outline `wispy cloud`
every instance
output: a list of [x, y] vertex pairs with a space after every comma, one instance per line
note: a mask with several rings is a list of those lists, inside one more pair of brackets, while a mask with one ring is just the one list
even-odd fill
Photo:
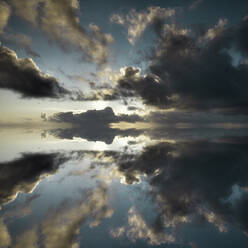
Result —
[[110, 21], [117, 24], [122, 25], [126, 28], [127, 28], [128, 34], [128, 40], [133, 46], [138, 38], [139, 39], [147, 27], [163, 20], [164, 19], [171, 17], [175, 15], [175, 10], [170, 8], [163, 8], [157, 7], [151, 6], [153, 7], [149, 7], [144, 11], [138, 12], [134, 9], [133, 9], [125, 16], [118, 14], [113, 14], [110, 19]]
[[[79, 51], [84, 59], [95, 62], [99, 64], [102, 64], [106, 62], [108, 55], [108, 51], [107, 47], [114, 41], [112, 36], [101, 31], [101, 30], [96, 24], [89, 24], [89, 31], [80, 24], [79, 15], [79, 2], [76, 0], [33, 0], [27, 1], [11, 0], [10, 4], [13, 9], [13, 13], [30, 23], [44, 32], [48, 39], [53, 41], [66, 51]], [[1, 23], [6, 23], [5, 18]]]

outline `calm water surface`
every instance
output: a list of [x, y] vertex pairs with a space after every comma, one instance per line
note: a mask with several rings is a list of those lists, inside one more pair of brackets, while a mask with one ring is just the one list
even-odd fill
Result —
[[220, 130], [181, 130], [177, 132], [164, 131], [161, 139], [155, 139], [145, 133], [133, 136], [115, 136], [112, 142], [92, 141], [81, 138], [65, 139], [44, 131], [15, 129], [1, 130], [0, 195], [0, 247], [37, 247], [54, 248], [73, 247], [180, 247], [204, 248], [215, 247], [247, 247], [248, 243], [248, 143], [245, 130], [226, 131]]

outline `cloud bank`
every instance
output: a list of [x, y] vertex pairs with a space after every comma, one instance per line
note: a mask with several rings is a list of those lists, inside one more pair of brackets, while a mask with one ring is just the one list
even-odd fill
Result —
[[140, 130], [131, 129], [125, 130], [121, 130], [109, 127], [111, 123], [124, 122], [134, 123], [137, 122], [142, 121], [142, 118], [137, 115], [124, 115], [126, 114], [119, 115], [115, 115], [111, 107], [107, 107], [102, 110], [89, 110], [85, 112], [78, 114], [71, 112], [60, 112], [53, 115], [49, 117], [49, 121], [61, 123], [67, 123], [71, 124], [71, 128], [61, 128], [50, 130], [50, 134], [54, 135], [57, 137], [65, 139], [73, 139], [74, 137], [78, 137], [92, 141], [103, 141], [108, 144], [111, 144], [116, 136], [136, 136], [140, 134]]

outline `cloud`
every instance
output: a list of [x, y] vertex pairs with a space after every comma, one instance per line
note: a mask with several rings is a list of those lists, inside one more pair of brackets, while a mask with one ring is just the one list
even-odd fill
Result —
[[30, 196], [28, 196], [26, 200], [22, 203], [18, 205], [18, 208], [11, 206], [8, 207], [7, 210], [4, 211], [4, 217], [5, 219], [12, 218], [21, 218], [30, 214], [31, 214], [32, 211], [31, 204], [33, 201], [40, 197], [40, 195], [38, 194], [33, 194]]
[[89, 141], [101, 141], [107, 144], [112, 144], [112, 143], [116, 136], [126, 137], [130, 136], [135, 137], [140, 135], [141, 131], [134, 128], [133, 129], [123, 130], [116, 129], [104, 126], [100, 126], [100, 124], [96, 127], [97, 126], [91, 127], [87, 126], [87, 127], [83, 126], [79, 128], [73, 127], [75, 128], [58, 129], [60, 128], [54, 129], [49, 131], [49, 133], [57, 138], [64, 139], [71, 139], [78, 138], [85, 139]]
[[[31, 58], [18, 58], [16, 53], [12, 50], [4, 46], [0, 46], [0, 88], [4, 89], [8, 89], [21, 94], [23, 98], [62, 98], [67, 100], [76, 101], [83, 101], [106, 100], [113, 100], [118, 99], [121, 97], [120, 93], [116, 93], [114, 89], [104, 89], [104, 88], [95, 90], [90, 93], [85, 94], [80, 90], [68, 90], [61, 86], [57, 79], [53, 77], [42, 72]], [[38, 54], [32, 50], [30, 50], [28, 37], [20, 35], [21, 38], [18, 42], [18, 46], [22, 46], [26, 47], [28, 53], [30, 53], [34, 56], [38, 56]], [[78, 79], [82, 80], [82, 77], [71, 76], [66, 76], [72, 80]], [[10, 39], [15, 39], [19, 34], [16, 36], [9, 35]], [[25, 39], [22, 45], [22, 37]]]
[[[84, 201], [76, 203], [75, 206], [70, 207], [64, 206], [56, 211], [52, 212], [47, 216], [42, 225], [42, 234], [44, 237], [43, 243], [46, 248], [54, 248], [58, 247], [60, 248], [67, 247], [71, 247], [76, 242], [76, 238], [79, 234], [80, 226], [91, 216], [99, 216], [100, 214], [102, 219], [110, 216], [101, 215], [102, 210], [106, 214], [107, 204], [107, 190], [104, 186], [100, 186], [91, 192], [88, 193], [88, 195]], [[96, 218], [100, 221], [98, 217]]]
[[[233, 227], [239, 228], [243, 233], [247, 233], [248, 228], [247, 223], [247, 189], [247, 179], [248, 171], [246, 167], [248, 160], [247, 152], [248, 145], [246, 137], [237, 137], [235, 138], [223, 138], [215, 141], [197, 140], [191, 140], [172, 142], [163, 142], [144, 147], [143, 151], [137, 154], [132, 154], [117, 152], [101, 152], [101, 154], [93, 153], [92, 158], [100, 157], [97, 164], [104, 160], [106, 164], [114, 165], [113, 169], [106, 175], [99, 176], [99, 179], [109, 184], [108, 180], [119, 179], [128, 184], [136, 183], [142, 176], [147, 175], [142, 179], [148, 183], [149, 189], [147, 197], [155, 203], [157, 216], [148, 222], [133, 208], [129, 211], [128, 218], [128, 224], [111, 230], [111, 235], [117, 239], [125, 235], [133, 241], [140, 239], [146, 240], [151, 244], [160, 244], [177, 240], [177, 235], [171, 236], [170, 234], [185, 225], [189, 227], [206, 227], [213, 228], [220, 232], [229, 232], [229, 229]], [[234, 187], [238, 189], [239, 194], [235, 194]]]
[[147, 27], [154, 24], [159, 21], [159, 22], [164, 19], [167, 18], [171, 17], [175, 15], [175, 10], [170, 8], [165, 8], [155, 7], [151, 6], [153, 7], [148, 7], [146, 11], [138, 12], [137, 11], [133, 9], [124, 17], [118, 14], [113, 14], [110, 19], [111, 21], [112, 22], [126, 27], [128, 31], [128, 41], [133, 45], [134, 45], [137, 39], [140, 38]]
[[48, 120], [46, 114], [47, 113], [41, 113], [41, 115], [40, 116], [43, 121], [47, 121]]
[[247, 125], [248, 117], [245, 115], [232, 115], [222, 114], [211, 112], [206, 113], [204, 112], [190, 112], [192, 113], [181, 111], [170, 111], [166, 112], [162, 111], [151, 111], [145, 118], [150, 121], [153, 122], [160, 124], [163, 128], [170, 127], [176, 127], [177, 124], [183, 124], [196, 127], [214, 127], [214, 125], [219, 125], [224, 127], [226, 124], [230, 124], [239, 125], [245, 127], [243, 128], [248, 127]]
[[111, 230], [111, 234], [114, 238], [118, 238], [122, 236], [126, 233], [127, 237], [133, 242], [135, 242], [140, 239], [143, 240], [147, 241], [151, 245], [157, 245], [174, 243], [175, 239], [173, 235], [171, 234], [167, 234], [163, 232], [160, 233], [155, 231], [153, 228], [148, 225], [134, 207], [133, 207], [129, 210], [128, 215], [128, 225], [124, 226]]
[[123, 97], [114, 89], [108, 88], [107, 89], [103, 88], [101, 89], [95, 89], [89, 93], [87, 94], [82, 93], [84, 92], [79, 91], [73, 92], [70, 98], [71, 100], [80, 101], [96, 101], [100, 100], [107, 101], [117, 100]]
[[[155, 54], [151, 59], [150, 68], [150, 72], [161, 78], [160, 85], [168, 85], [168, 89], [164, 90], [164, 95], [163, 99], [167, 99], [168, 101], [165, 106], [181, 109], [196, 110], [200, 110], [219, 109], [223, 111], [232, 111], [237, 113], [241, 112], [246, 113], [247, 99], [247, 88], [245, 83], [248, 76], [248, 67], [241, 64], [236, 67], [232, 64], [232, 59], [228, 52], [236, 38], [238, 30], [245, 25], [244, 21], [237, 27], [225, 28], [226, 20], [220, 20], [218, 24], [213, 28], [208, 29], [205, 34], [205, 38], [209, 40], [206, 44], [198, 43], [198, 37], [194, 38], [190, 33], [186, 34], [179, 34], [174, 31], [165, 33], [160, 40]], [[239, 42], [244, 39], [238, 38]]]
[[225, 27], [227, 23], [227, 19], [220, 19], [218, 23], [213, 28], [209, 28], [205, 34], [204, 37], [206, 39], [212, 40], [214, 39], [222, 33], [225, 29]]
[[38, 248], [38, 236], [36, 232], [37, 232], [36, 228], [34, 228], [32, 229], [27, 231], [22, 234], [23, 235], [18, 236], [18, 237], [13, 248], [23, 248], [27, 247], [32, 248]]
[[11, 0], [10, 2], [14, 10], [15, 14], [39, 28], [47, 35], [48, 39], [55, 42], [65, 51], [79, 51], [84, 59], [95, 62], [99, 64], [102, 64], [106, 62], [108, 55], [108, 51], [107, 47], [114, 41], [112, 35], [103, 33], [97, 25], [93, 24], [89, 24], [89, 31], [88, 31], [80, 25], [79, 14], [78, 16], [79, 8], [79, 2], [76, 0], [33, 0], [29, 1], [21, 0]]
[[108, 125], [111, 123], [123, 121], [128, 122], [132, 122], [132, 123], [140, 121], [144, 120], [143, 119], [143, 118], [135, 114], [131, 115], [124, 114], [116, 115], [115, 114], [112, 108], [108, 107], [104, 108], [106, 109], [98, 110], [88, 110], [84, 112], [77, 114], [72, 113], [74, 112], [62, 112], [56, 113], [49, 118], [50, 121], [70, 123], [74, 125], [92, 124], [99, 125], [99, 124], [103, 126]]
[[40, 56], [37, 52], [32, 49], [32, 42], [31, 38], [24, 34], [20, 33], [16, 33], [4, 32], [1, 36], [2, 41], [6, 43], [11, 44], [20, 49], [24, 49], [27, 54], [34, 57], [40, 57]]
[[64, 76], [70, 80], [74, 81], [83, 82], [90, 82], [90, 80], [89, 80], [83, 76], [79, 74], [67, 74], [62, 70], [59, 68], [58, 67], [58, 71]]
[[0, 247], [2, 248], [9, 247], [11, 243], [11, 238], [9, 234], [8, 230], [2, 218], [0, 218]]
[[14, 8], [15, 14], [22, 18], [26, 21], [31, 23], [35, 26], [38, 19], [38, 8], [41, 2], [42, 1], [36, 0], [31, 0], [27, 1], [19, 0], [11, 0], [10, 3]]
[[29, 98], [45, 98], [43, 97], [58, 98], [70, 93], [66, 89], [59, 85], [58, 81], [55, 78], [42, 73], [41, 71], [33, 61], [33, 60], [29, 58], [25, 58], [21, 59], [17, 57], [16, 53], [6, 47], [0, 46], [0, 88], [12, 90], [21, 94], [22, 94], [22, 97]]
[[6, 26], [11, 13], [11, 10], [8, 4], [4, 2], [1, 1], [0, 4], [0, 34], [2, 33], [5, 27]]
[[112, 122], [116, 122], [117, 121], [117, 117], [114, 113], [112, 109], [113, 108], [107, 107], [105, 109], [101, 110], [89, 110], [85, 112], [79, 114], [75, 114], [72, 112], [60, 112], [55, 114], [49, 118], [50, 121], [61, 122], [71, 123], [75, 125], [81, 125], [85, 123], [87, 124], [91, 123], [95, 123], [97, 126], [99, 122], [103, 125], [107, 125]]
[[194, 0], [190, 6], [189, 5], [189, 10], [196, 10], [194, 9], [198, 8], [199, 5], [203, 3], [203, 0], [195, 0], [195, 2]]
[[[73, 202], [69, 199], [64, 201], [55, 209], [50, 209], [44, 218], [41, 223], [36, 224], [32, 229], [25, 231], [18, 235], [12, 247], [17, 248], [23, 248], [27, 247], [34, 248], [42, 247], [49, 248], [56, 248], [79, 247], [79, 240], [77, 240], [79, 235], [81, 226], [86, 223], [92, 228], [98, 225], [106, 218], [110, 218], [114, 212], [109, 206], [108, 201], [108, 189], [103, 185], [98, 185], [93, 189], [84, 191], [83, 199]], [[11, 242], [11, 238], [8, 232], [7, 228], [2, 219], [0, 219], [0, 247], [5, 247], [9, 246]]]
[[109, 125], [112, 123], [123, 121], [135, 123], [143, 119], [137, 115], [115, 115], [111, 107], [107, 107], [102, 110], [89, 110], [85, 112], [79, 114], [75, 114], [72, 112], [60, 112], [53, 115], [49, 117], [49, 121], [56, 122], [69, 123], [72, 125], [70, 128], [62, 129], [54, 129], [49, 132], [59, 138], [73, 139], [71, 138], [76, 137], [80, 137], [92, 141], [103, 141], [108, 144], [112, 143], [115, 136], [119, 135], [123, 136], [134, 135], [138, 135], [141, 131], [131, 129], [129, 130], [120, 130], [112, 128]]
[[82, 113], [64, 112], [60, 112], [48, 117], [43, 114], [43, 120], [48, 120], [54, 122], [70, 124], [70, 127], [64, 128], [54, 128], [53, 130], [49, 130], [49, 133], [61, 139], [73, 139], [74, 137], [78, 137], [92, 141], [102, 141], [108, 144], [111, 144], [116, 136], [130, 136], [135, 137], [143, 134], [153, 140], [158, 140], [169, 139], [173, 140], [198, 139], [208, 139], [215, 140], [215, 139], [227, 136], [235, 136], [240, 137], [248, 134], [247, 115], [231, 115], [214, 113], [196, 112], [189, 113], [182, 111], [174, 111], [170, 112], [158, 111], [154, 111], [144, 116], [141, 116], [134, 114], [129, 115], [125, 114], [116, 115], [110, 107], [100, 110], [90, 110]]
[[[107, 76], [107, 80], [108, 80], [114, 84], [105, 83], [99, 86], [94, 83], [90, 83], [90, 85], [92, 90], [91, 94], [81, 96], [86, 100], [115, 100], [119, 99], [126, 100], [127, 98], [131, 98], [139, 96], [142, 98], [145, 104], [158, 105], [162, 98], [164, 93], [161, 89], [161, 85], [159, 85], [159, 78], [155, 75], [141, 75], [141, 69], [137, 67], [127, 66], [121, 68], [120, 68], [119, 72], [107, 71], [102, 73], [104, 74], [99, 76], [102, 77]], [[165, 85], [163, 90], [168, 89]], [[157, 98], [156, 95], [160, 95]], [[163, 101], [161, 104], [165, 104]]]
[[[112, 151], [81, 151], [72, 155], [78, 159], [87, 154], [92, 159], [93, 163], [106, 166], [111, 165], [115, 169], [108, 174], [110, 180], [120, 178], [128, 184], [133, 184], [142, 178], [148, 185], [147, 197], [155, 204], [154, 209], [155, 218], [148, 220], [134, 208], [129, 209], [127, 223], [111, 230], [112, 237], [119, 238], [125, 236], [134, 242], [140, 240], [145, 241], [152, 245], [156, 245], [181, 242], [183, 238], [178, 239], [177, 230], [185, 227], [202, 229], [208, 227], [220, 232], [228, 232], [231, 227], [238, 228], [246, 234], [248, 230], [247, 221], [247, 182], [248, 171], [246, 166], [248, 161], [247, 151], [248, 145], [246, 137], [240, 138], [224, 138], [213, 141], [197, 140], [178, 141], [173, 143], [163, 142], [154, 144], [146, 147], [139, 153], [131, 153]], [[89, 216], [93, 217], [89, 223], [90, 228], [100, 224], [103, 219], [112, 216], [113, 210], [107, 206], [106, 185], [87, 193], [85, 198], [75, 203], [68, 201], [55, 210], [50, 210], [39, 228], [42, 232], [38, 239], [46, 248], [67, 245], [78, 244], [79, 230], [83, 223], [88, 223]], [[14, 179], [13, 172], [18, 166], [9, 169], [12, 174], [1, 171], [1, 175], [9, 174]], [[238, 188], [239, 194], [234, 193], [234, 187]], [[36, 161], [45, 161], [41, 157]], [[96, 179], [105, 180], [105, 178], [99, 177]]]
[[38, 236], [38, 240], [44, 245], [41, 247], [50, 248], [56, 248], [79, 247], [79, 242], [77, 239], [80, 231], [80, 227], [91, 217], [92, 222], [90, 222], [89, 226], [93, 227], [100, 224], [103, 219], [111, 217], [114, 211], [108, 206], [108, 202], [107, 189], [104, 185], [99, 185], [93, 190], [89, 190], [83, 200], [76, 202], [72, 203], [68, 201], [63, 203], [56, 209], [51, 209], [40, 226], [41, 236], [36, 230], [36, 236]]
[[119, 88], [126, 91], [126, 96], [133, 96], [137, 95], [141, 97], [143, 100], [145, 104], [152, 105], [166, 105], [168, 101], [168, 99], [164, 96], [164, 92], [167, 92], [168, 88], [168, 86], [167, 85], [163, 85], [159, 83], [159, 79], [153, 75], [148, 75], [142, 76], [139, 68], [129, 67], [125, 67], [121, 69], [122, 75], [118, 80], [117, 83], [117, 88]]
[[241, 50], [241, 52], [245, 54], [245, 55], [247, 59], [248, 51], [248, 37], [247, 33], [248, 27], [248, 16], [244, 17], [242, 21], [240, 26], [238, 27], [237, 34], [237, 48]]
[[[139, 154], [129, 158], [124, 155], [116, 160], [116, 164], [120, 171], [121, 175], [127, 178], [126, 182], [132, 184], [136, 179], [131, 175], [146, 174], [149, 187], [149, 195], [157, 205], [157, 217], [152, 224], [153, 228], [159, 232], [168, 228], [175, 228], [186, 223], [194, 226], [200, 223], [207, 223], [214, 226], [221, 232], [228, 232], [228, 226], [233, 225], [239, 228], [246, 234], [248, 228], [246, 220], [247, 212], [247, 193], [241, 189], [247, 187], [247, 179], [248, 171], [246, 167], [248, 159], [246, 152], [248, 145], [245, 138], [230, 138], [217, 141], [179, 141], [175, 143], [160, 143], [145, 147], [143, 151]], [[234, 185], [241, 190], [241, 196], [232, 202], [231, 197]]]
[[14, 200], [19, 192], [27, 193], [32, 192], [35, 187], [42, 177], [46, 175], [55, 173], [59, 166], [68, 160], [68, 159], [56, 153], [51, 154], [23, 154], [21, 158], [8, 162], [4, 162], [0, 163], [1, 181], [2, 186], [0, 190], [0, 206], [13, 200]]
[[[169, 24], [153, 25], [157, 35], [157, 41], [154, 45], [152, 54], [148, 56], [148, 67], [145, 75], [141, 73], [141, 69], [130, 66], [121, 68], [119, 75], [115, 75], [114, 80], [116, 82], [109, 92], [109, 99], [114, 98], [123, 98], [138, 97], [146, 104], [162, 109], [173, 109], [191, 111], [215, 111], [224, 113], [241, 114], [247, 114], [248, 96], [248, 90], [246, 82], [248, 78], [248, 66], [246, 62], [248, 51], [248, 39], [247, 35], [248, 25], [248, 18], [244, 18], [239, 24], [231, 26], [227, 26], [227, 19], [221, 19], [214, 27], [189, 29], [175, 23]], [[232, 56], [230, 50], [232, 49], [242, 57], [238, 65], [234, 65]]]

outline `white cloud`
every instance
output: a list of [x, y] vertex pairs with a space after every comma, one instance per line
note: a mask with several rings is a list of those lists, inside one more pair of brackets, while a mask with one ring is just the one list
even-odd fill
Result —
[[175, 10], [170, 8], [150, 7], [148, 7], [146, 11], [138, 12], [137, 11], [133, 9], [124, 17], [120, 15], [116, 14], [114, 14], [110, 17], [111, 22], [125, 26], [127, 28], [128, 36], [128, 40], [133, 46], [139, 37], [140, 38], [147, 27], [157, 20], [171, 17], [175, 15]]
[[126, 235], [132, 242], [136, 242], [136, 240], [143, 240], [147, 241], [151, 245], [159, 245], [163, 244], [174, 243], [175, 242], [175, 238], [172, 234], [168, 234], [163, 232], [157, 232], [147, 224], [139, 213], [137, 213], [136, 209], [133, 207], [129, 210], [128, 215], [128, 224], [127, 226], [123, 226], [116, 229], [111, 230], [110, 233], [114, 238], [118, 238], [126, 234]]

